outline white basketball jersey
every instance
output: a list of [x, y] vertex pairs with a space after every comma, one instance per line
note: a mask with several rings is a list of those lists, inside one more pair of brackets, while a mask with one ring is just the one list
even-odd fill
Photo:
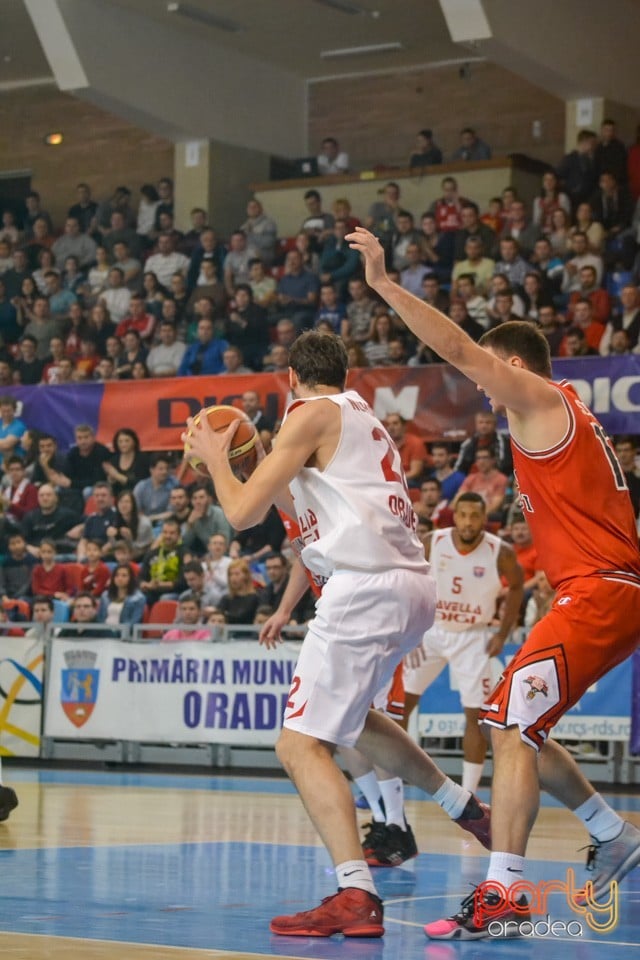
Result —
[[482, 541], [470, 553], [460, 553], [453, 543], [453, 527], [433, 532], [431, 543], [430, 558], [433, 575], [436, 581], [437, 601], [435, 626], [450, 632], [459, 632], [486, 625], [493, 619], [497, 598], [502, 586], [498, 570], [498, 557], [502, 542], [497, 536], [485, 532]]
[[379, 571], [401, 567], [429, 572], [423, 548], [415, 533], [416, 519], [407, 490], [399, 453], [388, 433], [367, 404], [356, 391], [294, 401], [289, 410], [290, 414], [300, 402], [311, 403], [321, 399], [330, 400], [341, 409], [342, 431], [334, 456], [324, 471], [304, 467], [290, 485], [304, 545], [301, 560], [314, 574], [327, 578], [336, 570]]

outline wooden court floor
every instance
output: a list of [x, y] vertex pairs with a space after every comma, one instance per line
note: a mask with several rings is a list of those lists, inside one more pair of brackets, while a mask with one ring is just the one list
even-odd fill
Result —
[[[206, 958], [280, 957], [383, 960], [512, 960], [552, 960], [570, 955], [581, 959], [632, 960], [640, 941], [640, 869], [620, 887], [618, 921], [608, 934], [598, 934], [585, 925], [579, 935], [458, 944], [428, 942], [421, 929], [426, 921], [451, 913], [484, 873], [487, 856], [476, 841], [465, 837], [434, 804], [410, 790], [407, 811], [421, 850], [419, 857], [400, 868], [375, 870], [375, 879], [385, 903], [386, 937], [377, 941], [275, 937], [269, 933], [269, 920], [274, 914], [308, 908], [336, 889], [330, 863], [290, 785], [281, 778], [15, 769], [5, 763], [5, 780], [17, 789], [21, 805], [0, 828], [0, 958], [17, 960], [200, 960]], [[571, 865], [580, 880], [587, 838], [580, 824], [566, 811], [548, 800], [541, 810], [530, 847], [532, 881], [562, 879]], [[613, 797], [613, 805], [640, 826], [640, 796], [627, 794]], [[560, 895], [549, 902], [552, 919], [577, 920]]]

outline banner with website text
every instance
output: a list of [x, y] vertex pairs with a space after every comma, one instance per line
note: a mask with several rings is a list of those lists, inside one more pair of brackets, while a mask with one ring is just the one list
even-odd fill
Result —
[[[603, 741], [613, 740], [626, 742], [630, 739], [632, 698], [631, 691], [631, 659], [616, 667], [589, 688], [578, 703], [568, 711], [554, 728], [552, 735], [557, 739]], [[461, 707], [458, 690], [452, 685], [447, 667], [422, 696], [419, 705], [418, 728], [420, 736], [437, 738], [448, 737], [460, 737], [464, 734], [465, 719]], [[519, 648], [513, 644], [507, 644], [500, 658], [492, 658], [493, 680], [497, 681], [503, 668], [512, 658]]]
[[[243, 391], [257, 391], [264, 413], [274, 421], [282, 418], [288, 397], [288, 382], [286, 374], [265, 373], [240, 376], [191, 377], [64, 386], [13, 387], [8, 389], [22, 404], [21, 416], [28, 426], [53, 434], [64, 451], [74, 442], [74, 425], [87, 422], [95, 428], [101, 442], [110, 445], [115, 432], [124, 425], [138, 432], [144, 450], [180, 449], [180, 437], [186, 418], [208, 404], [239, 404]], [[459, 442], [473, 430], [473, 416], [483, 405], [483, 399], [472, 382], [447, 364], [437, 364], [423, 367], [399, 367], [352, 370], [347, 385], [360, 392], [381, 419], [395, 411], [412, 422], [412, 429], [427, 441], [444, 438]], [[573, 381], [582, 399], [594, 412], [610, 434], [640, 432], [640, 356], [631, 355], [617, 358], [586, 358], [579, 360], [558, 360], [554, 362], [554, 378]]]

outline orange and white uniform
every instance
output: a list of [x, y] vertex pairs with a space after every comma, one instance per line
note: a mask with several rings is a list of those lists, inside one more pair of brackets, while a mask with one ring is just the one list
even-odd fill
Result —
[[484, 706], [484, 722], [499, 727], [518, 725], [524, 740], [539, 749], [553, 726], [595, 681], [631, 654], [640, 641], [640, 555], [632, 505], [623, 473], [612, 445], [602, 427], [567, 382], [552, 385], [561, 393], [567, 412], [568, 426], [562, 441], [547, 450], [527, 451], [512, 439], [515, 471], [523, 510], [537, 547], [539, 564], [557, 593], [551, 610], [533, 629]]

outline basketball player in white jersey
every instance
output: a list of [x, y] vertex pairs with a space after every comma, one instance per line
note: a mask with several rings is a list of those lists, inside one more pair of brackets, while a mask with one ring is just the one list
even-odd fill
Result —
[[[454, 527], [432, 531], [425, 544], [425, 555], [430, 561], [437, 588], [436, 622], [426, 634], [422, 644], [406, 658], [404, 674], [405, 694], [405, 725], [424, 692], [448, 663], [452, 679], [459, 690], [466, 721], [463, 742], [464, 759], [462, 785], [474, 793], [481, 779], [487, 743], [478, 722], [480, 710], [494, 685], [491, 674], [490, 658], [499, 654], [517, 619], [523, 598], [523, 572], [511, 547], [496, 536], [484, 531], [487, 510], [480, 494], [469, 492], [458, 496], [454, 512]], [[497, 601], [502, 592], [502, 577], [508, 587], [500, 611], [500, 622], [496, 631], [489, 626], [494, 618]]]
[[369, 708], [377, 692], [386, 684], [404, 655], [415, 647], [434, 620], [435, 585], [414, 530], [416, 522], [401, 467], [399, 454], [385, 429], [359, 394], [345, 389], [348, 360], [343, 342], [337, 337], [308, 332], [298, 338], [290, 349], [289, 383], [294, 397], [274, 447], [244, 484], [234, 475], [227, 456], [237, 425], [217, 434], [204, 416], [188, 423], [190, 448], [209, 468], [222, 509], [234, 529], [246, 529], [261, 521], [272, 503], [298, 520], [303, 540], [302, 563], [325, 584], [298, 659], [276, 751], [334, 862], [339, 890], [315, 909], [272, 919], [270, 929], [280, 935], [380, 937], [384, 932], [382, 906], [362, 852], [350, 788], [333, 758], [337, 746], [356, 746], [372, 762], [428, 791], [454, 820], [490, 847], [488, 812], [473, 795], [446, 777], [394, 721]]
[[12, 810], [18, 806], [18, 799], [16, 793], [11, 787], [7, 787], [2, 784], [2, 775], [1, 758], [0, 760], [0, 822], [7, 820]]

